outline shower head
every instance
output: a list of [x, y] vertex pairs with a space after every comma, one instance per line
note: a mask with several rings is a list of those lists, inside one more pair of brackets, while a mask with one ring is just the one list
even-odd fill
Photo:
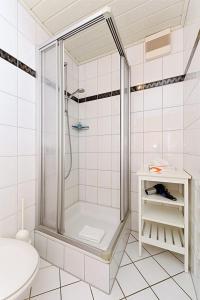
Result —
[[75, 94], [79, 93], [83, 93], [86, 91], [82, 88], [81, 88], [79, 89], [78, 89], [75, 91], [68, 97], [66, 98], [71, 99]]

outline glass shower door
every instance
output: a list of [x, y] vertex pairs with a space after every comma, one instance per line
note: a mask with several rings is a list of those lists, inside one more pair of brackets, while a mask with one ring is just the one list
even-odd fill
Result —
[[126, 216], [129, 209], [129, 164], [130, 160], [129, 158], [130, 148], [129, 143], [130, 137], [129, 139], [130, 134], [129, 127], [130, 120], [129, 113], [129, 99], [130, 95], [129, 72], [129, 66], [124, 56], [120, 56], [120, 69], [121, 67], [120, 76], [121, 86], [120, 93], [121, 91], [120, 104], [120, 220], [123, 221]]
[[41, 224], [54, 230], [58, 231], [58, 211], [61, 198], [61, 186], [60, 179], [61, 175], [60, 164], [60, 121], [60, 107], [61, 103], [60, 98], [60, 94], [61, 88], [60, 88], [58, 72], [59, 72], [59, 42], [55, 42], [41, 50], [41, 174], [41, 204], [40, 208], [41, 212]]

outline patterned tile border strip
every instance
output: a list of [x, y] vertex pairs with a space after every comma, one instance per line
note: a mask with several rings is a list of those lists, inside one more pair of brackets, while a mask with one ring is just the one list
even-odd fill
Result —
[[[170, 84], [179, 82], [184, 81], [185, 77], [185, 75], [188, 71], [190, 66], [195, 52], [199, 42], [200, 38], [200, 30], [199, 30], [193, 47], [187, 65], [185, 69], [184, 75], [181, 75], [165, 79], [139, 85], [133, 86], [130, 89], [131, 92], [135, 92], [141, 90], [162, 86]], [[0, 49], [0, 58], [4, 59], [5, 60], [24, 71], [25, 72], [34, 77], [36, 77], [36, 71], [31, 68], [30, 67], [14, 57], [2, 49]], [[117, 95], [120, 95], [120, 90], [114, 90], [116, 91], [112, 91], [95, 95], [94, 95], [87, 97], [78, 99], [77, 97], [72, 97], [73, 100], [77, 102], [82, 103], [86, 101], [91, 101], [95, 100], [109, 97]]]
[[15, 66], [19, 68], [30, 75], [34, 77], [36, 77], [36, 71], [31, 68], [19, 60], [18, 60], [14, 57], [8, 53], [1, 49], [0, 50], [0, 58], [1, 58], [7, 61]]
[[[133, 86], [130, 88], [130, 92], [134, 92], [143, 90], [157, 87], [167, 85], [184, 81], [185, 77], [185, 75], [174, 76], [176, 77], [167, 78], [165, 79], [152, 82]], [[83, 98], [77, 99], [77, 97], [75, 101], [81, 103], [88, 101], [90, 101], [105, 98], [113, 96], [120, 95], [120, 90], [116, 90], [110, 92], [99, 94]]]

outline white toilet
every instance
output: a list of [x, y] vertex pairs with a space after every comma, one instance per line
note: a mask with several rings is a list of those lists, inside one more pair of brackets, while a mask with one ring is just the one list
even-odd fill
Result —
[[0, 238], [0, 300], [11, 300], [18, 299], [19, 296], [23, 294], [26, 289], [30, 286], [37, 273], [39, 269], [39, 256], [37, 252], [34, 247], [29, 244], [25, 242], [13, 239], [5, 238]]

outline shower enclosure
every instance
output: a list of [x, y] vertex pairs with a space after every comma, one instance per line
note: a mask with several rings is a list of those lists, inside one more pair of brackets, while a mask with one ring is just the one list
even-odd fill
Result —
[[[129, 67], [125, 52], [114, 21], [109, 9], [105, 8], [94, 15], [74, 25], [54, 38], [50, 42], [39, 49], [40, 63], [39, 89], [40, 93], [39, 156], [39, 175], [38, 200], [39, 214], [37, 230], [50, 236], [107, 260], [111, 259], [113, 251], [128, 217], [129, 209], [129, 95], [130, 91], [129, 80]], [[102, 67], [101, 63], [106, 55], [112, 58], [112, 65], [109, 72], [105, 74], [106, 63]], [[112, 75], [112, 82], [109, 87], [105, 79]], [[86, 69], [85, 77], [80, 74]], [[71, 59], [77, 63], [72, 66]], [[95, 91], [95, 82], [99, 83]], [[79, 70], [79, 81], [77, 76]], [[96, 67], [98, 60], [98, 70]]]

